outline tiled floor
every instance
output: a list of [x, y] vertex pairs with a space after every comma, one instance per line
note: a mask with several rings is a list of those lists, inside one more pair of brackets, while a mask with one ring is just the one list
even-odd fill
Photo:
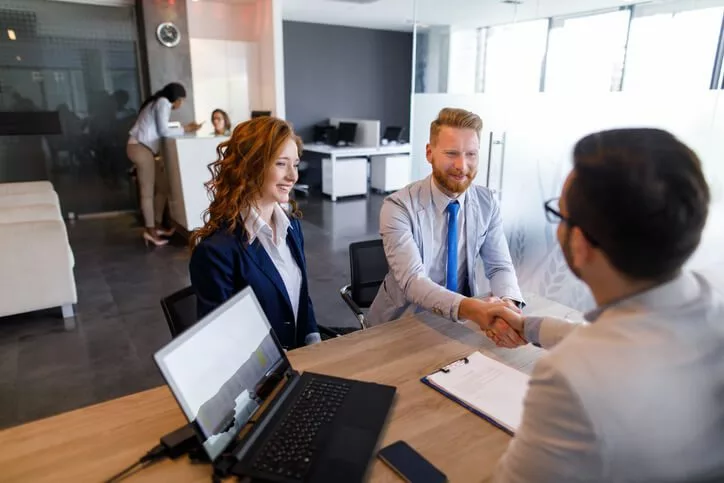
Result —
[[[0, 318], [0, 429], [157, 386], [163, 382], [152, 360], [152, 354], [171, 338], [159, 302], [160, 298], [188, 285], [188, 249], [181, 244], [153, 249], [144, 247], [135, 218], [129, 215], [120, 217], [79, 221], [68, 227], [76, 262], [75, 272], [79, 298], [74, 330], [65, 330], [59, 309]], [[338, 289], [349, 280], [348, 244], [352, 242], [377, 237], [379, 212], [382, 196], [332, 202], [316, 197], [299, 200], [304, 215], [303, 223], [311, 293], [319, 323], [330, 326], [354, 325], [356, 320], [338, 295]]]

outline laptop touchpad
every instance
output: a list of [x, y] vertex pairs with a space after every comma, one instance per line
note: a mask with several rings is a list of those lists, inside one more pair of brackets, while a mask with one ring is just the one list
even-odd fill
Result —
[[359, 461], [360, 456], [366, 457], [374, 446], [376, 442], [375, 433], [368, 430], [364, 430], [348, 426], [343, 426], [335, 430], [326, 452], [331, 459], [341, 459], [349, 461]]

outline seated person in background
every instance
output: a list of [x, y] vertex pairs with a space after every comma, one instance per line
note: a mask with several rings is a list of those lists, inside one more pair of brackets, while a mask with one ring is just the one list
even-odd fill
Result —
[[[497, 340], [504, 346], [513, 347], [525, 341], [500, 318], [515, 314], [508, 306], [517, 311], [523, 300], [509, 252], [498, 202], [487, 188], [471, 184], [477, 173], [482, 120], [474, 113], [460, 109], [444, 108], [431, 124], [429, 143], [426, 148], [427, 159], [433, 170], [433, 175], [412, 184], [385, 199], [380, 213], [380, 230], [390, 270], [371, 306], [367, 319], [370, 325], [380, 324], [420, 310], [430, 310], [451, 320], [470, 319], [482, 326], [489, 338], [498, 333]], [[502, 298], [475, 299], [478, 294], [474, 266], [479, 258], [483, 262], [486, 275], [490, 281], [493, 295]]]
[[724, 481], [724, 302], [703, 277], [682, 268], [699, 243], [707, 217], [710, 194], [698, 158], [689, 148], [667, 132], [654, 129], [622, 129], [591, 134], [579, 141], [573, 152], [573, 168], [564, 185], [560, 199], [546, 203], [548, 218], [559, 223], [557, 236], [570, 269], [590, 288], [599, 307], [585, 316], [591, 324], [573, 324], [562, 319], [529, 317], [515, 327], [530, 341], [552, 350], [537, 362], [531, 378], [520, 427], [502, 459], [495, 476], [496, 482], [683, 482]]
[[320, 338], [308, 289], [302, 228], [298, 218], [300, 213], [289, 196], [298, 177], [297, 168], [302, 142], [286, 121], [272, 117], [261, 117], [237, 125], [230, 139], [219, 145], [220, 158], [209, 166], [214, 178], [206, 184], [211, 201], [205, 215], [205, 225], [191, 235], [192, 256], [189, 267], [191, 282], [198, 298], [198, 316], [203, 317], [247, 286], [252, 287], [282, 346], [288, 349], [319, 342]]
[[229, 136], [231, 129], [231, 123], [228, 114], [224, 111], [220, 109], [215, 109], [212, 113], [211, 120], [214, 131], [214, 135], [219, 136]]

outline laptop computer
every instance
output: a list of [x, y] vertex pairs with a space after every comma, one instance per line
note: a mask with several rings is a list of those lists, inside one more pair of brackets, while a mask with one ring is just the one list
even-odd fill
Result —
[[193, 427], [206, 455], [217, 466], [221, 460], [232, 475], [250, 477], [255, 481], [292, 482], [355, 482], [364, 480], [394, 399], [394, 387], [305, 372], [301, 375], [292, 368], [251, 288], [246, 288], [158, 351], [153, 357], [178, 403]]

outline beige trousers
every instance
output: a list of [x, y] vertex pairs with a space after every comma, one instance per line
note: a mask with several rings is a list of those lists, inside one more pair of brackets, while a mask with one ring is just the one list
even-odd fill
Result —
[[156, 159], [151, 150], [141, 144], [127, 144], [127, 155], [136, 167], [139, 187], [142, 212], [146, 228], [152, 228], [161, 223], [164, 209], [168, 198], [169, 185], [162, 158]]

